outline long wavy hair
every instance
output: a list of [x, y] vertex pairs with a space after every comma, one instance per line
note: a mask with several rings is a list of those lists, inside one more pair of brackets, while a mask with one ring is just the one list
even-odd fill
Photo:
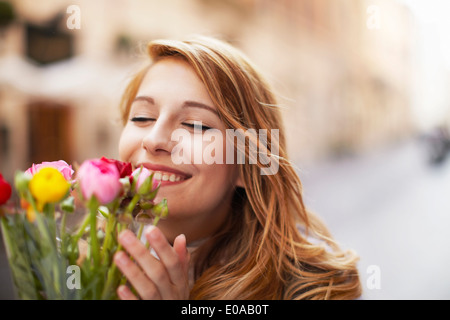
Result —
[[[302, 197], [302, 184], [293, 166], [288, 159], [281, 115], [274, 92], [258, 70], [241, 51], [223, 41], [211, 37], [198, 36], [187, 40], [160, 40], [150, 42], [147, 46], [147, 53], [153, 63], [166, 57], [180, 57], [190, 64], [206, 87], [212, 100], [215, 105], [226, 128], [241, 129], [246, 133], [253, 129], [279, 129], [278, 139], [273, 139], [269, 134], [264, 144], [254, 140], [262, 151], [271, 156], [271, 161], [277, 161], [279, 171], [275, 174], [261, 175], [261, 169], [266, 166], [259, 161], [251, 165], [249, 147], [239, 151], [245, 153], [245, 164], [238, 164], [244, 187], [235, 189], [232, 211], [218, 233], [214, 235], [194, 252], [195, 269], [195, 282], [189, 296], [194, 299], [352, 299], [361, 296], [361, 286], [357, 268], [358, 256], [352, 250], [342, 251], [319, 217], [306, 209]], [[121, 106], [122, 121], [126, 123], [131, 104], [137, 93], [139, 86], [151, 63], [131, 79], [122, 97]], [[270, 153], [277, 146], [277, 154]], [[247, 141], [255, 138], [249, 135]], [[312, 237], [320, 241], [311, 241]]]

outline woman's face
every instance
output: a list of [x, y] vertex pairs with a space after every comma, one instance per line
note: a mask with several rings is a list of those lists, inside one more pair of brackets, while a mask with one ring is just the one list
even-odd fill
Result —
[[[169, 217], [159, 222], [159, 226], [171, 242], [179, 234], [185, 234], [188, 242], [206, 237], [218, 229], [229, 212], [232, 195], [238, 180], [238, 172], [235, 164], [221, 164], [216, 161], [211, 164], [206, 163], [204, 157], [213, 154], [215, 159], [225, 159], [226, 139], [225, 128], [205, 87], [189, 64], [178, 58], [164, 58], [153, 65], [144, 78], [130, 109], [127, 123], [122, 133], [119, 144], [119, 154], [122, 161], [131, 162], [134, 167], [144, 166], [155, 173], [154, 178], [161, 180], [161, 187], [155, 200], [168, 199]], [[216, 129], [215, 139], [204, 141], [208, 128]], [[183, 133], [181, 138], [177, 135], [172, 136], [174, 132]], [[176, 152], [177, 162], [172, 159]]]

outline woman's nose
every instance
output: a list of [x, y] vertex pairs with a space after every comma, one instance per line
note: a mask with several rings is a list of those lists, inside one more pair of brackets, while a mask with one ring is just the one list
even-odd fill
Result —
[[146, 151], [155, 155], [163, 153], [171, 154], [173, 148], [175, 144], [171, 139], [171, 135], [172, 131], [171, 127], [166, 119], [159, 117], [149, 129], [148, 133], [144, 136], [142, 142], [142, 146]]

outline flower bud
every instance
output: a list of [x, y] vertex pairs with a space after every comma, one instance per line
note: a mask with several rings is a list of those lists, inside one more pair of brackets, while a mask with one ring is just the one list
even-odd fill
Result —
[[156, 204], [153, 208], [152, 211], [155, 216], [158, 216], [163, 219], [167, 217], [168, 215], [168, 210], [167, 201], [164, 197], [164, 199], [162, 199], [160, 203]]
[[32, 175], [21, 171], [16, 171], [14, 182], [16, 190], [23, 194], [27, 192], [28, 190], [29, 183], [32, 177]]
[[155, 189], [156, 191], [158, 184], [157, 180], [153, 180], [154, 173], [144, 167], [140, 167], [134, 171], [132, 175], [135, 185], [135, 191], [145, 199], [148, 200], [153, 200], [156, 195]]
[[64, 211], [73, 213], [75, 209], [74, 197], [72, 196], [67, 198], [61, 202], [61, 209]]
[[153, 208], [154, 206], [153, 202], [149, 201], [140, 201], [139, 205], [142, 210], [148, 210]]
[[124, 193], [128, 193], [131, 189], [130, 177], [126, 176], [128, 177], [120, 178], [119, 180], [122, 185], [122, 186]]

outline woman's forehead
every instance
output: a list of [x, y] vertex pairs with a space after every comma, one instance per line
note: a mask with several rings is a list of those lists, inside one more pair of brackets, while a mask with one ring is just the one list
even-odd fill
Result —
[[211, 98], [207, 88], [197, 75], [192, 67], [183, 59], [169, 57], [160, 60], [150, 67], [143, 79], [140, 85], [134, 100], [145, 100], [150, 101], [154, 104], [162, 104], [169, 101], [172, 104], [176, 102], [181, 108], [190, 107], [209, 111], [218, 115], [218, 109]]

